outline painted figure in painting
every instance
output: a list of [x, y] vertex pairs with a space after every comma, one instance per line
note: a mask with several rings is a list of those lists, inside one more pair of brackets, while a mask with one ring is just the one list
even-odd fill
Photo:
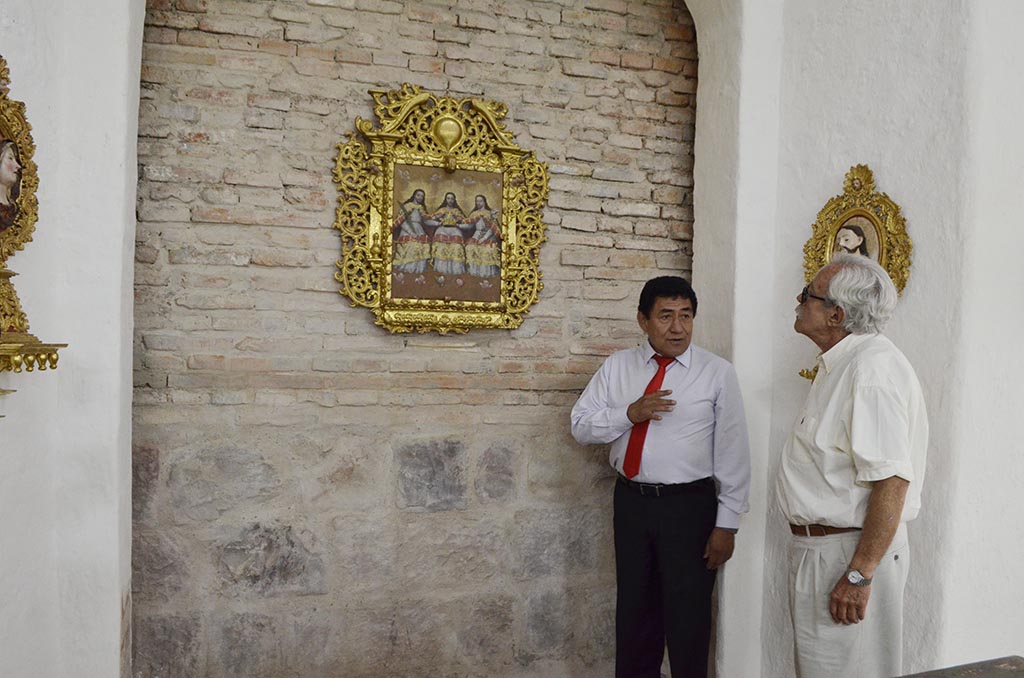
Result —
[[836, 232], [835, 249], [836, 252], [843, 252], [851, 254], [859, 254], [865, 256], [870, 256], [868, 250], [866, 239], [863, 230], [860, 226], [852, 224], [846, 224]]
[[393, 270], [399, 272], [421, 274], [426, 272], [431, 253], [431, 239], [424, 226], [433, 224], [426, 218], [425, 195], [423, 189], [415, 189], [409, 199], [401, 205], [401, 212], [395, 220], [394, 225], [395, 234], [394, 247]]
[[431, 246], [431, 253], [434, 271], [439, 274], [460, 275], [466, 273], [466, 252], [464, 238], [459, 226], [466, 222], [466, 215], [460, 206], [454, 193], [449, 192], [444, 195], [444, 199], [430, 218], [439, 225], [433, 235]]
[[20, 180], [22, 167], [17, 157], [17, 148], [13, 140], [5, 140], [0, 143], [0, 233], [13, 225], [18, 213], [17, 199], [20, 191]]
[[476, 195], [474, 210], [469, 214], [468, 222], [474, 229], [473, 233], [466, 243], [466, 255], [468, 274], [483, 278], [495, 277], [500, 275], [500, 225], [497, 211], [490, 208], [484, 195]]

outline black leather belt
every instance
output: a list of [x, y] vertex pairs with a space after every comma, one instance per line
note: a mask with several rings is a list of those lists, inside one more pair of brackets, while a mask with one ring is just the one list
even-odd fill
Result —
[[669, 496], [687, 493], [715, 492], [715, 485], [713, 479], [709, 477], [701, 479], [688, 483], [673, 484], [643, 483], [631, 480], [619, 473], [618, 482], [624, 486], [644, 496]]

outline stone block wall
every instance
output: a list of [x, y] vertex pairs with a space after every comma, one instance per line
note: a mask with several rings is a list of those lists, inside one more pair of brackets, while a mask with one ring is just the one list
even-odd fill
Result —
[[[148, 0], [139, 139], [140, 175], [136, 253], [134, 475], [134, 675], [140, 677], [597, 676], [611, 673], [614, 594], [610, 515], [611, 474], [602, 449], [581, 449], [568, 434], [568, 414], [575, 397], [606, 354], [639, 341], [634, 302], [641, 282], [654, 275], [689, 272], [692, 228], [692, 153], [697, 57], [693, 23], [683, 3], [669, 0], [469, 0], [402, 2], [387, 0]], [[333, 223], [335, 145], [359, 117], [373, 118], [369, 88], [395, 88], [404, 81], [454, 96], [478, 95], [508, 104], [508, 128], [551, 169], [543, 295], [520, 329], [452, 336], [388, 334], [338, 294], [333, 275], [340, 247]]]

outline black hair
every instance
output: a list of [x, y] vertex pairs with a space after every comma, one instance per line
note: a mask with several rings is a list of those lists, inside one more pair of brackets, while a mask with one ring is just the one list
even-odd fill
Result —
[[660, 276], [647, 281], [642, 290], [639, 298], [638, 311], [648, 319], [658, 298], [666, 298], [670, 299], [683, 298], [690, 300], [695, 317], [697, 309], [697, 297], [689, 282], [684, 278], [676, 276]]

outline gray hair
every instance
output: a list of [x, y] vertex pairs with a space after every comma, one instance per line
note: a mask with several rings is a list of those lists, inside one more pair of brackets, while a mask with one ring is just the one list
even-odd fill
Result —
[[837, 269], [830, 281], [827, 297], [845, 312], [844, 329], [853, 334], [868, 334], [881, 332], [893, 313], [898, 299], [897, 290], [884, 268], [870, 258], [856, 254], [839, 253], [833, 256], [827, 267]]

